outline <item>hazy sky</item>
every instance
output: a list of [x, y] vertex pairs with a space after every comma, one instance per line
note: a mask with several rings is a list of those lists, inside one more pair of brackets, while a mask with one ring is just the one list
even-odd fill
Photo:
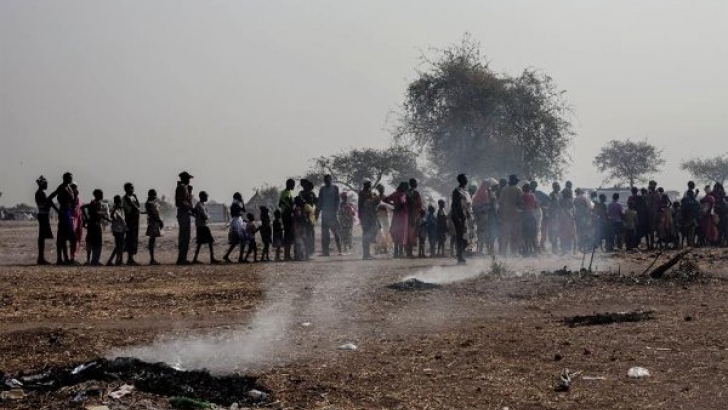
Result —
[[692, 156], [714, 155], [727, 151], [728, 44], [728, 1], [581, 1], [425, 1], [368, 0], [234, 1], [126, 1], [1, 0], [0, 5], [0, 142], [0, 205], [32, 200], [37, 175], [44, 174], [54, 187], [65, 170], [74, 172], [86, 200], [97, 186], [109, 196], [121, 192], [124, 181], [134, 181], [140, 194], [153, 187], [168, 195], [173, 192], [177, 174], [184, 168], [196, 176], [192, 185], [208, 191], [213, 199], [226, 201], [238, 189], [247, 198], [263, 182], [280, 183], [287, 177], [302, 174], [312, 157], [354, 147], [385, 147], [391, 141], [387, 129], [424, 50], [457, 43], [467, 31], [477, 40], [496, 71], [518, 74], [525, 67], [540, 68], [552, 76], [574, 108], [575, 136], [569, 177], [581, 186], [597, 186], [602, 180], [590, 163], [600, 147], [609, 139], [647, 139], [664, 149], [667, 162], [658, 180], [668, 188], [681, 187], [687, 177], [678, 170], [679, 161]]

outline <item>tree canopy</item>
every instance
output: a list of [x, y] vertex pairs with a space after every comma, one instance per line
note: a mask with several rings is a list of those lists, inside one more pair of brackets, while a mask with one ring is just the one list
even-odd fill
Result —
[[544, 178], [559, 177], [570, 159], [566, 150], [571, 142], [572, 132], [563, 91], [558, 90], [549, 76], [528, 68], [518, 77], [493, 72], [482, 56], [478, 44], [467, 35], [460, 44], [440, 51], [436, 60], [424, 59], [424, 69], [418, 71], [416, 79], [408, 85], [399, 121], [394, 133], [399, 142], [410, 142], [423, 151], [429, 161], [433, 185], [452, 187], [456, 174], [465, 173], [481, 177], [498, 176], [515, 173], [528, 178]]
[[380, 150], [371, 148], [357, 149], [329, 156], [322, 156], [313, 160], [312, 168], [305, 177], [316, 184], [326, 174], [330, 174], [334, 182], [354, 191], [358, 191], [364, 179], [371, 179], [373, 186], [382, 183], [391, 183], [412, 178], [422, 179], [423, 175], [418, 166], [415, 153], [403, 146], [394, 146], [389, 148]]
[[713, 182], [724, 184], [725, 180], [728, 179], [728, 154], [723, 154], [722, 156], [718, 156], [711, 158], [695, 158], [687, 160], [681, 163], [680, 168], [685, 171], [689, 172], [694, 178], [706, 183]]
[[662, 158], [662, 151], [646, 141], [633, 141], [628, 139], [623, 141], [613, 140], [606, 144], [595, 158], [593, 162], [594, 166], [602, 173], [607, 172], [605, 182], [613, 181], [617, 183], [628, 182], [631, 188], [637, 182], [644, 182], [650, 175], [659, 171], [661, 167], [665, 162]]

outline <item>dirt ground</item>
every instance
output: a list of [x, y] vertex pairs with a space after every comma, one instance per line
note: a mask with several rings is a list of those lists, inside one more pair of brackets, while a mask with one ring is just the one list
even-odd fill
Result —
[[[451, 259], [434, 259], [358, 261], [357, 254], [298, 263], [136, 267], [39, 267], [30, 265], [35, 259], [35, 225], [3, 222], [0, 229], [0, 370], [9, 374], [77, 363], [145, 347], [152, 360], [177, 351], [184, 365], [193, 358], [215, 373], [237, 372], [258, 376], [262, 387], [271, 393], [269, 408], [300, 409], [714, 409], [728, 408], [728, 313], [727, 250], [696, 250], [689, 257], [703, 274], [695, 280], [672, 275], [660, 281], [637, 278], [654, 259], [655, 252], [596, 256], [595, 274], [551, 274], [560, 268], [579, 271], [582, 256], [504, 261], [505, 272], [494, 274], [492, 259], [471, 259], [466, 268], [455, 267]], [[25, 399], [0, 401], [0, 408], [35, 409], [81, 408], [104, 401], [111, 409], [168, 409], [168, 398], [137, 391], [119, 400], [96, 396], [74, 403], [77, 390], [65, 389], [49, 393], [26, 392]], [[655, 319], [642, 322], [570, 327], [563, 320], [573, 315], [653, 309]], [[386, 287], [410, 276], [441, 285], [429, 290], [399, 291]], [[172, 230], [161, 240], [160, 261], [173, 262], [175, 234]], [[566, 368], [579, 373], [568, 392], [554, 391], [559, 374]], [[634, 366], [646, 367], [652, 376], [641, 379], [628, 379], [627, 370]], [[218, 253], [223, 250], [224, 227], [217, 227]], [[175, 340], [197, 340], [194, 352]], [[358, 347], [353, 351], [338, 350], [337, 346], [350, 342]], [[102, 388], [112, 390], [121, 383], [103, 383]], [[142, 251], [138, 261], [146, 263], [146, 251]]]

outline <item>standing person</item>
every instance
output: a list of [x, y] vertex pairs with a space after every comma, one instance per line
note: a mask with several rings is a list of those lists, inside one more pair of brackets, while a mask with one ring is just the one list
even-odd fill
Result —
[[390, 247], [393, 247], [393, 243], [390, 232], [391, 226], [389, 217], [391, 205], [390, 205], [378, 199], [385, 198], [384, 191], [384, 187], [382, 184], [378, 184], [375, 188], [378, 194], [377, 200], [379, 200], [378, 204], [376, 207], [377, 233], [375, 236], [375, 254], [388, 255]]
[[714, 215], [713, 213], [716, 202], [716, 200], [709, 185], [705, 187], [705, 196], [700, 201], [701, 206], [699, 223], [700, 227], [700, 233], [701, 241], [700, 245], [705, 246], [711, 246], [716, 244], [718, 237], [718, 231], [717, 226], [714, 220]]
[[444, 199], [438, 200], [437, 221], [437, 250], [436, 252], [437, 256], [444, 257], [445, 253], [444, 254], [445, 245], [449, 231], [448, 226], [448, 216], [445, 210], [445, 206], [446, 204]]
[[342, 249], [345, 253], [351, 251], [352, 247], [352, 238], [354, 222], [355, 210], [353, 206], [349, 201], [347, 191], [340, 193], [341, 199], [338, 212], [338, 218], [341, 237]]
[[409, 223], [407, 199], [407, 193], [409, 186], [407, 182], [401, 182], [395, 192], [383, 199], [387, 203], [393, 206], [393, 216], [390, 231], [394, 245], [394, 258], [400, 258], [405, 256], [405, 250], [408, 246], [410, 237], [408, 231]]
[[565, 255], [572, 252], [576, 235], [576, 229], [574, 211], [574, 202], [573, 195], [567, 190], [562, 190], [561, 194], [560, 209], [560, 213], [558, 218], [559, 226], [559, 240], [561, 247], [561, 253]]
[[426, 248], [427, 234], [427, 223], [426, 218], [427, 216], [425, 211], [421, 209], [420, 214], [420, 225], [418, 228], [418, 257], [422, 258], [426, 257], [425, 246]]
[[508, 186], [502, 189], [499, 202], [500, 208], [500, 214], [502, 223], [501, 228], [501, 246], [499, 250], [502, 256], [508, 256], [510, 247], [510, 254], [518, 254], [521, 243], [521, 214], [523, 194], [522, 190], [518, 185], [519, 180], [516, 175], [509, 175]]
[[700, 204], [696, 198], [695, 199], [696, 193], [694, 190], [688, 190], [685, 197], [681, 201], [681, 220], [682, 234], [687, 246], [691, 247], [695, 245], [696, 230], [698, 226], [698, 220], [700, 212]]
[[436, 211], [434, 205], [429, 205], [428, 208], [427, 215], [425, 219], [425, 225], [427, 234], [427, 238], [429, 245], [430, 250], [429, 255], [432, 259], [437, 256], [436, 249], [438, 242], [438, 234], [437, 217], [435, 214]]
[[547, 213], [548, 215], [548, 233], [549, 241], [551, 245], [553, 253], [559, 253], [560, 246], [559, 241], [560, 222], [559, 219], [561, 215], [561, 188], [559, 182], [552, 182], [552, 191], [549, 196], [549, 205]]
[[307, 215], [306, 205], [302, 197], [299, 195], [294, 198], [293, 217], [294, 247], [294, 257], [296, 261], [302, 261], [309, 260], [310, 256], [308, 253], [307, 239], [309, 219]]
[[198, 258], [202, 245], [207, 244], [209, 248], [210, 256], [210, 264], [217, 264], [221, 262], [214, 257], [214, 239], [208, 224], [209, 218], [209, 213], [205, 205], [208, 200], [208, 194], [204, 191], [200, 191], [198, 195], [199, 200], [195, 206], [194, 211], [196, 230], [196, 242], [197, 244], [192, 263], [195, 264], [201, 264]]
[[[70, 257], [72, 261], [76, 261], [76, 255], [83, 236], [83, 230], [84, 220], [83, 222], [82, 203], [78, 187], [76, 183], [71, 183], [71, 189], [73, 193], [73, 198], [71, 212], [71, 222], [75, 240], [71, 242]], [[86, 262], [90, 263], [90, 250], [87, 249], [87, 258]]]
[[247, 238], [246, 227], [244, 219], [245, 208], [243, 203], [242, 196], [238, 191], [233, 196], [233, 201], [230, 207], [230, 214], [231, 218], [228, 235], [228, 239], [229, 247], [222, 260], [228, 263], [232, 263], [229, 257], [236, 246], [240, 246], [238, 262], [242, 262], [245, 246], [248, 241]]
[[657, 181], [651, 180], [648, 185], [648, 193], [646, 198], [647, 216], [649, 224], [647, 234], [647, 239], [648, 249], [654, 249], [656, 241], [655, 234], [658, 230], [660, 218], [660, 209], [662, 201], [662, 196], [657, 189]]
[[306, 251], [309, 258], [313, 257], [315, 252], [315, 233], [316, 211], [318, 200], [314, 191], [314, 184], [306, 179], [302, 179], [300, 183], [302, 189], [299, 195], [303, 202], [303, 208], [306, 214], [305, 237], [305, 241]]
[[610, 224], [610, 237], [607, 242], [607, 251], [613, 251], [615, 247], [620, 250], [622, 246], [623, 216], [623, 210], [622, 206], [619, 202], [619, 193], [614, 193], [612, 197], [612, 202], [608, 205], [607, 214]]
[[537, 202], [537, 206], [534, 211], [536, 219], [537, 238], [536, 240], [538, 253], [539, 252], [545, 249], [545, 242], [547, 235], [545, 227], [547, 226], [547, 214], [549, 200], [549, 196], [541, 190], [538, 190], [538, 184], [536, 180], [532, 180], [530, 183], [531, 190], [534, 194]]
[[128, 182], [124, 184], [125, 194], [122, 199], [127, 227], [126, 241], [127, 263], [128, 266], [138, 266], [138, 263], [134, 259], [138, 249], [138, 243], [140, 219], [140, 215], [143, 213], [140, 208], [140, 203], [134, 191], [134, 185]]
[[41, 175], [36, 181], [38, 188], [35, 194], [35, 200], [37, 208], [37, 218], [39, 225], [38, 238], [37, 242], [38, 250], [37, 265], [49, 265], [50, 263], [45, 258], [45, 243], [46, 239], [53, 239], [53, 235], [50, 223], [50, 214], [51, 204], [48, 200], [45, 191], [48, 187], [48, 183], [45, 177]]
[[254, 215], [251, 213], [247, 213], [246, 218], [246, 232], [248, 239], [248, 249], [246, 254], [243, 259], [243, 263], [249, 263], [248, 258], [252, 252], [253, 254], [253, 262], [255, 263], [258, 261], [257, 256], [257, 245], [256, 241], [255, 236], [259, 229], [256, 225]]
[[294, 244], [295, 240], [294, 225], [293, 213], [294, 209], [294, 198], [293, 191], [295, 188], [295, 180], [289, 178], [286, 182], [286, 187], [281, 193], [278, 206], [281, 212], [281, 216], [283, 231], [284, 260], [291, 260], [291, 248]]
[[522, 186], [523, 195], [521, 200], [522, 212], [522, 227], [524, 256], [529, 256], [535, 253], [537, 248], [537, 238], [538, 232], [536, 215], [535, 211], [538, 206], [535, 194], [531, 190], [531, 185], [527, 183]]
[[605, 194], [598, 194], [598, 200], [595, 204], [592, 212], [593, 216], [593, 223], [595, 227], [594, 242], [594, 248], [602, 248], [602, 244], [603, 240], [609, 237], [608, 233], [609, 231], [607, 213], [607, 198]]
[[160, 205], [156, 190], [151, 188], [148, 192], [148, 197], [145, 203], [145, 209], [147, 216], [147, 225], [146, 236], [149, 238], [148, 243], [148, 249], [150, 260], [149, 265], [159, 265], [159, 262], [155, 258], [156, 239], [162, 236], [162, 230], [164, 226], [160, 211]]
[[477, 243], [476, 254], [483, 254], [487, 248], [486, 246], [488, 235], [488, 209], [491, 201], [490, 192], [487, 181], [482, 181], [476, 191], [472, 199], [473, 205], [473, 212], [476, 225], [477, 239]]
[[593, 204], [586, 194], [580, 187], [575, 190], [576, 195], [574, 202], [574, 214], [576, 226], [579, 250], [584, 253], [591, 251], [591, 247], [593, 243], [591, 221], [591, 215]]
[[113, 199], [113, 204], [110, 215], [112, 233], [114, 237], [114, 248], [106, 264], [108, 266], [113, 266], [114, 264], [118, 266], [122, 264], [122, 260], [125, 243], [125, 237], [127, 230], [125, 221], [121, 196], [115, 195]]
[[266, 206], [260, 206], [260, 232], [261, 240], [263, 244], [263, 248], [261, 252], [261, 262], [270, 262], [269, 251], [272, 240], [272, 230], [269, 211]]
[[626, 250], [630, 251], [636, 248], [638, 244], [637, 234], [638, 220], [638, 215], [636, 209], [636, 204], [633, 202], [628, 202], [628, 209], [624, 211], [623, 220], [623, 226], [625, 241]]
[[187, 259], [191, 237], [191, 213], [193, 208], [192, 203], [192, 194], [189, 186], [190, 180], [194, 177], [186, 171], [182, 171], [179, 175], [180, 180], [178, 181], [175, 193], [175, 203], [177, 210], [177, 219], [179, 228], [178, 239], [178, 253], [176, 265], [189, 265], [192, 263]]
[[57, 196], [58, 206], [56, 209], [58, 214], [58, 229], [56, 237], [57, 257], [56, 265], [67, 265], [75, 263], [69, 257], [69, 250], [68, 243], [70, 242], [73, 248], [76, 236], [74, 235], [71, 215], [73, 203], [73, 193], [70, 186], [73, 180], [73, 175], [69, 172], [63, 173], [62, 182], [57, 188], [47, 199], [51, 203]]
[[83, 207], [88, 218], [87, 221], [87, 242], [90, 246], [92, 250], [92, 256], [89, 264], [92, 266], [100, 266], [101, 264], [100, 260], [103, 241], [101, 220], [108, 220], [109, 222], [113, 222], [112, 220], [106, 217], [102, 206], [103, 192], [99, 189], [95, 189], [93, 192], [94, 199]]
[[[413, 247], [417, 244], [421, 237], [420, 232], [419, 233], [424, 211], [422, 198], [420, 193], [417, 189], [418, 183], [414, 177], [409, 180], [409, 188], [406, 195], [408, 216], [408, 229], [407, 229], [409, 236], [407, 243], [406, 252], [408, 257], [413, 257]], [[425, 253], [423, 249], [420, 253], [421, 254]]]
[[372, 190], [372, 184], [369, 179], [365, 179], [358, 196], [358, 215], [362, 229], [362, 239], [363, 259], [366, 260], [372, 259], [370, 251], [371, 243], [375, 240], [377, 233], [377, 207], [380, 201], [380, 197], [376, 192]]
[[452, 206], [450, 216], [454, 226], [455, 232], [457, 264], [465, 264], [464, 251], [468, 244], [466, 239], [467, 221], [472, 218], [472, 202], [469, 194], [466, 189], [468, 182], [467, 177], [463, 174], [457, 175], [458, 186], [452, 191]]
[[283, 226], [281, 218], [281, 211], [277, 209], [274, 212], [274, 219], [272, 224], [273, 240], [273, 245], [275, 252], [275, 261], [281, 261], [281, 248], [283, 247], [284, 239], [284, 233]]
[[338, 214], [340, 203], [340, 194], [338, 186], [333, 184], [331, 175], [324, 175], [324, 185], [319, 189], [318, 202], [316, 209], [316, 219], [321, 219], [321, 241], [322, 251], [321, 256], [327, 257], [330, 256], [330, 233], [333, 232], [335, 242], [339, 256], [342, 255], [341, 238], [338, 218]]

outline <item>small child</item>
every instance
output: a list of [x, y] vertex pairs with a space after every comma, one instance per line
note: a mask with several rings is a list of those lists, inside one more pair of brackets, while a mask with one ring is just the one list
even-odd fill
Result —
[[229, 227], [228, 238], [229, 247], [222, 260], [228, 263], [232, 263], [229, 256], [236, 246], [240, 245], [238, 263], [242, 263], [245, 246], [248, 241], [247, 238], [245, 222], [243, 218], [243, 213], [245, 209], [242, 200], [242, 195], [237, 192], [233, 196], [233, 201], [230, 207], [230, 213], [231, 219]]
[[437, 218], [435, 214], [435, 209], [433, 205], [429, 205], [427, 209], [427, 215], [425, 219], [425, 229], [427, 233], [427, 237], [430, 247], [430, 257], [436, 257], [436, 247], [438, 242], [437, 233]]
[[92, 255], [90, 263], [91, 266], [101, 266], [100, 260], [103, 241], [102, 234], [102, 227], [101, 222], [105, 219], [112, 223], [112, 220], [105, 216], [102, 204], [103, 198], [103, 192], [99, 189], [95, 189], [93, 192], [94, 199], [90, 202], [82, 207], [88, 218], [86, 223], [87, 225], [87, 238], [87, 242], [91, 247], [92, 251]]
[[263, 248], [261, 254], [261, 262], [270, 262], [269, 254], [269, 250], [272, 239], [272, 231], [270, 217], [268, 208], [265, 206], [260, 206], [260, 215], [261, 221], [260, 230], [261, 240], [263, 244]]
[[255, 233], [259, 230], [255, 223], [255, 216], [251, 213], [247, 213], [246, 217], [247, 221], [246, 226], [246, 233], [248, 240], [248, 249], [246, 254], [243, 259], [243, 263], [249, 263], [248, 258], [252, 251], [253, 255], [253, 262], [257, 262], [257, 245], [255, 239]]
[[282, 221], [282, 215], [280, 210], [276, 209], [274, 212], [274, 219], [272, 224], [273, 238], [273, 246], [275, 250], [275, 261], [281, 261], [281, 250], [283, 246], [284, 242], [284, 235]]
[[122, 264], [122, 258], [124, 250], [125, 240], [125, 236], [127, 229], [124, 217], [123, 207], [121, 197], [120, 195], [115, 195], [113, 199], [113, 207], [110, 214], [111, 224], [111, 228], [114, 238], [115, 246], [106, 264], [108, 266], [116, 265], [118, 266]]
[[438, 200], [437, 223], [437, 250], [436, 255], [442, 257], [444, 256], [444, 252], [446, 239], [449, 231], [448, 226], [448, 219], [447, 214], [445, 211], [445, 201], [442, 199]]
[[208, 200], [208, 194], [204, 191], [200, 191], [199, 196], [199, 200], [195, 206], [194, 211], [196, 230], [196, 239], [197, 245], [193, 260], [193, 264], [202, 264], [198, 259], [200, 250], [203, 244], [207, 244], [209, 246], [210, 258], [210, 264], [217, 264], [221, 262], [214, 257], [214, 239], [212, 236], [211, 231], [207, 224], [209, 218], [209, 214], [205, 205]]
[[420, 209], [420, 220], [418, 234], [418, 257], [422, 258], [426, 257], [425, 250], [427, 236], [426, 213], [424, 209]]

